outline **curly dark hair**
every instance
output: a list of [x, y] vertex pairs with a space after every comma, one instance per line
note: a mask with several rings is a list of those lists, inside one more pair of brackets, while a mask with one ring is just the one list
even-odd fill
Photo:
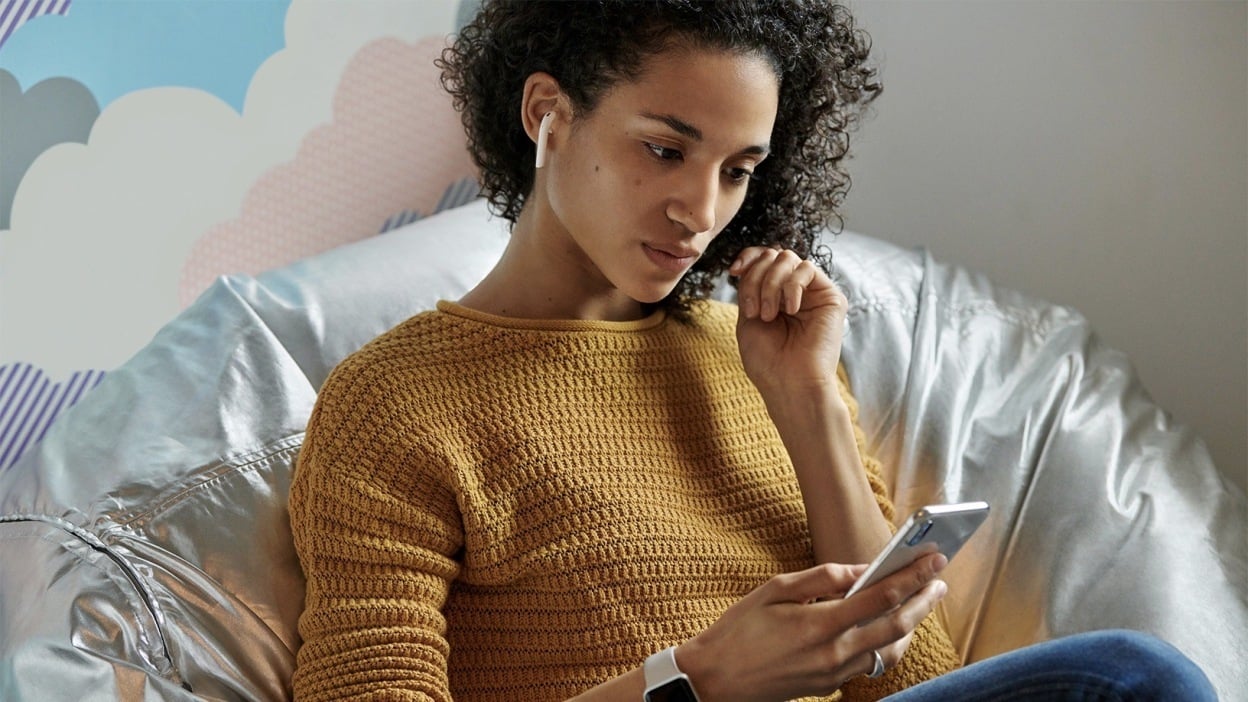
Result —
[[443, 86], [451, 94], [465, 126], [469, 150], [480, 171], [482, 189], [495, 213], [515, 223], [533, 185], [535, 148], [518, 117], [526, 77], [539, 70], [555, 77], [573, 105], [574, 118], [589, 114], [613, 84], [639, 78], [646, 58], [681, 40], [701, 48], [758, 53], [771, 64], [780, 80], [779, 107], [771, 138], [769, 157], [760, 164], [739, 212], [661, 305], [683, 317], [693, 300], [707, 297], [738, 253], [747, 246], [772, 245], [788, 248], [830, 270], [830, 252], [816, 244], [824, 230], [839, 231], [844, 224], [838, 211], [851, 182], [842, 162], [849, 149], [849, 132], [881, 90], [875, 67], [868, 62], [870, 40], [845, 7], [828, 0], [488, 0], [437, 61]]

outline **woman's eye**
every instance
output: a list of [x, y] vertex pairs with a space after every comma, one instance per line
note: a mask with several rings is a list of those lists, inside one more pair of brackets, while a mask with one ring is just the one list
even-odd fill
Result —
[[644, 146], [657, 158], [661, 160], [679, 160], [682, 156], [680, 151], [660, 145], [646, 142]]
[[727, 174], [731, 182], [739, 184], [742, 184], [747, 182], [754, 177], [754, 173], [752, 170], [744, 168], [732, 168], [727, 170]]

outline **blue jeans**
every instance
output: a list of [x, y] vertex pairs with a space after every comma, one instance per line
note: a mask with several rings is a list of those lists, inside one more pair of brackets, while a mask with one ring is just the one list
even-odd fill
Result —
[[1178, 650], [1151, 636], [1132, 631], [1113, 630], [1086, 633], [1046, 642], [984, 660], [890, 696], [887, 702], [964, 702], [1066, 700], [1071, 701], [1174, 701], [1193, 702], [1216, 701], [1217, 695], [1204, 673]]

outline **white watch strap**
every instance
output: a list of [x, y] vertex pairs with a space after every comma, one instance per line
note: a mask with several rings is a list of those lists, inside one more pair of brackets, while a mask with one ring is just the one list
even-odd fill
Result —
[[677, 647], [673, 646], [647, 657], [643, 666], [646, 688], [652, 689], [675, 678], [682, 676], [682, 673], [677, 665], [674, 652]]

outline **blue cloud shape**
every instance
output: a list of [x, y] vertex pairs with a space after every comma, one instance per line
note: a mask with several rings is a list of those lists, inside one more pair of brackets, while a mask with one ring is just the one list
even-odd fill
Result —
[[44, 15], [24, 23], [0, 48], [0, 66], [10, 71], [25, 89], [49, 77], [70, 77], [89, 87], [101, 109], [124, 93], [155, 86], [182, 86], [202, 89], [216, 95], [241, 112], [248, 84], [261, 63], [284, 46], [284, 21], [290, 0], [75, 0], [66, 16]]

